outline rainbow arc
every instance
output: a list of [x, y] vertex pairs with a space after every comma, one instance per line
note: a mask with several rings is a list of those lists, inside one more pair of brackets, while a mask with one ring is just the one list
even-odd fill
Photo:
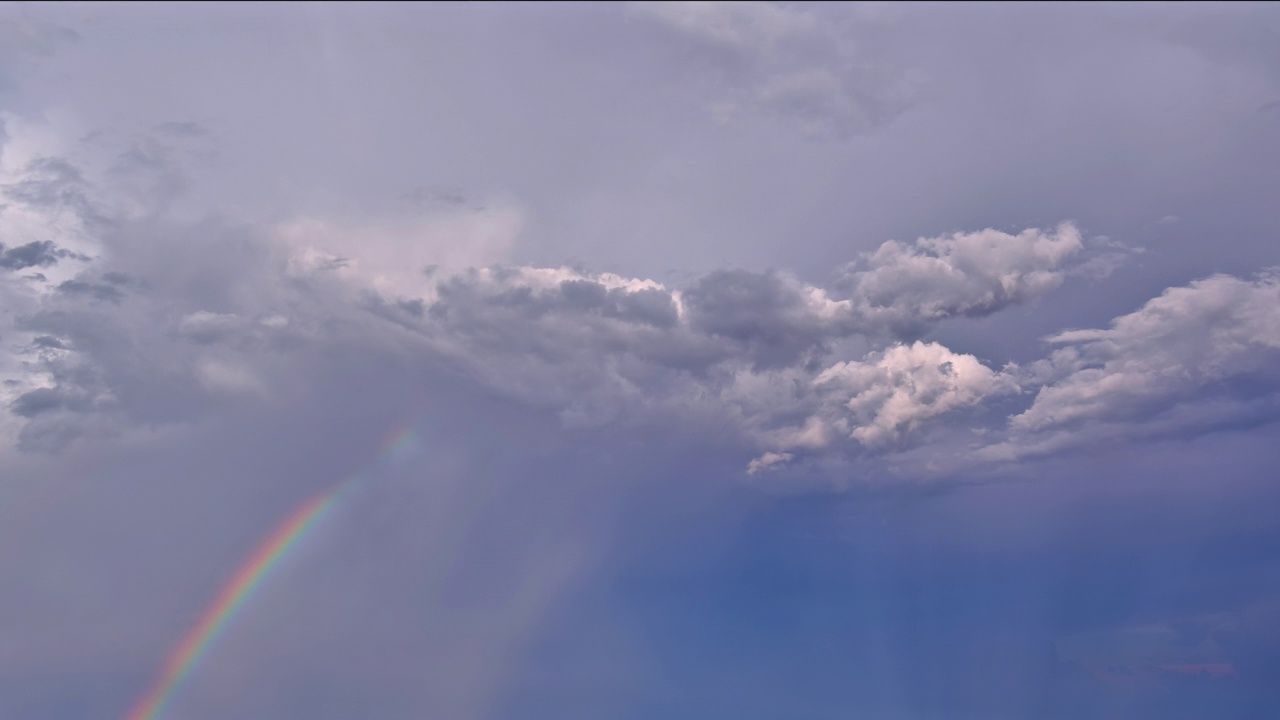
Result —
[[159, 720], [166, 709], [244, 608], [287, 557], [294, 553], [355, 488], [371, 467], [406, 445], [412, 433], [412, 426], [392, 432], [368, 467], [336, 487], [305, 502], [281, 522], [238, 569], [169, 656], [157, 678], [127, 716], [125, 720]]

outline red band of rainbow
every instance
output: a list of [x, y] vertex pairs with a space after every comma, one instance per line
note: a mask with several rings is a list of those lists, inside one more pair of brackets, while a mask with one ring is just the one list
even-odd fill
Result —
[[[161, 673], [127, 716], [127, 720], [158, 720], [166, 708], [216, 642], [280, 563], [331, 513], [362, 477], [363, 472], [345, 481], [333, 489], [310, 499], [295, 510], [281, 523], [238, 569], [165, 662]], [[412, 433], [412, 427], [405, 427], [392, 433], [382, 445], [374, 461], [383, 459], [404, 445]]]

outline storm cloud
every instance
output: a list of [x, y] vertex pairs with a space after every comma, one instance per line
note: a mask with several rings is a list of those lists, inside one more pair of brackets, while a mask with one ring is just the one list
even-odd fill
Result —
[[328, 510], [284, 554], [171, 699], [165, 718], [616, 718], [1273, 718], [1278, 707], [1276, 428], [1280, 415], [1280, 257], [1273, 195], [1279, 181], [1277, 13], [1266, 5], [953, 7], [733, 2], [558, 6], [15, 6], [0, 10], [0, 660], [0, 719], [127, 718], [212, 601], [286, 520], [321, 505]]

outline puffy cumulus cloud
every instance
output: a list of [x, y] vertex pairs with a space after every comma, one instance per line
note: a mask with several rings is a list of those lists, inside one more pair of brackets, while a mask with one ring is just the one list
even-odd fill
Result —
[[911, 244], [890, 240], [848, 267], [843, 281], [851, 290], [853, 309], [863, 322], [879, 324], [896, 333], [915, 334], [931, 323], [948, 317], [988, 315], [1005, 307], [1030, 300], [1062, 284], [1071, 261], [1085, 250], [1080, 230], [1068, 222], [1051, 231], [1028, 229], [1016, 234], [989, 229], [919, 239]]
[[632, 11], [670, 28], [693, 50], [700, 65], [712, 69], [710, 110], [723, 122], [743, 113], [760, 113], [786, 117], [812, 138], [841, 139], [882, 124], [903, 113], [914, 101], [922, 81], [918, 73], [880, 63], [873, 63], [861, 55], [855, 24], [873, 21], [878, 14], [846, 6], [834, 11], [842, 16], [835, 18], [824, 15], [831, 10], [768, 2], [645, 2], [631, 4]]
[[1030, 407], [1010, 419], [1011, 441], [985, 449], [989, 455], [1013, 455], [1043, 452], [1098, 439], [1201, 432], [1220, 427], [1275, 419], [1280, 406], [1280, 319], [1274, 311], [1280, 301], [1280, 271], [1270, 269], [1249, 280], [1220, 274], [1167, 290], [1132, 313], [1116, 318], [1107, 329], [1073, 330], [1056, 334], [1047, 340], [1058, 348], [1047, 358], [1020, 371], [1027, 381], [1041, 385]]
[[898, 345], [865, 360], [838, 363], [823, 371], [815, 380], [815, 384], [826, 391], [827, 400], [849, 412], [836, 421], [838, 427], [865, 446], [875, 447], [896, 441], [926, 420], [956, 410], [973, 406], [992, 395], [1015, 391], [1019, 388], [1010, 376], [991, 370], [972, 355], [956, 353], [937, 343], [917, 342], [910, 345]]
[[879, 329], [862, 325], [850, 300], [834, 300], [824, 291], [781, 274], [722, 271], [705, 276], [679, 292], [652, 281], [583, 273], [567, 269], [490, 268], [443, 279], [419, 305], [384, 304], [381, 311], [421, 333], [438, 354], [452, 359], [459, 370], [512, 397], [556, 410], [567, 426], [654, 422], [668, 428], [694, 422], [709, 424], [764, 452], [746, 466], [750, 475], [780, 467], [801, 453], [838, 448], [858, 453], [891, 451], [910, 446], [910, 436], [931, 419], [978, 405], [988, 397], [1018, 390], [1010, 373], [989, 369], [973, 355], [957, 353], [937, 343], [896, 344], [850, 361], [836, 361], [833, 340]]

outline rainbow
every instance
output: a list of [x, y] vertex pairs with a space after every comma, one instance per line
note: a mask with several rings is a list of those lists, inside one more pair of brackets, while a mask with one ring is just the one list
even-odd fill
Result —
[[161, 673], [127, 716], [127, 720], [158, 720], [166, 708], [234, 620], [283, 560], [299, 547], [354, 489], [367, 470], [406, 445], [412, 433], [412, 426], [406, 426], [391, 433], [381, 446], [373, 461], [362, 471], [333, 488], [310, 499], [297, 508], [268, 536], [239, 568], [205, 610], [165, 662]]

